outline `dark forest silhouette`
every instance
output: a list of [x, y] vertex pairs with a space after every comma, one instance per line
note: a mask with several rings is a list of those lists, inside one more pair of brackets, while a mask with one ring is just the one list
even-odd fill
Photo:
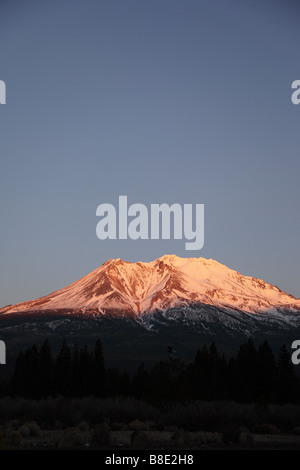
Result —
[[186, 402], [196, 400], [224, 400], [248, 403], [300, 403], [300, 385], [291, 362], [290, 355], [285, 345], [281, 347], [276, 358], [266, 340], [256, 349], [251, 338], [245, 344], [241, 345], [236, 356], [228, 358], [223, 354], [219, 353], [214, 343], [197, 351], [194, 361], [187, 365], [168, 347], [168, 359], [158, 362], [148, 371], [142, 362], [134, 374], [120, 373], [118, 369], [105, 369], [101, 340], [97, 341], [93, 349], [84, 348], [80, 349], [75, 345], [71, 349], [64, 340], [57, 356], [53, 356], [48, 339], [39, 348], [35, 345], [20, 353], [16, 360], [14, 373], [1, 394], [37, 399], [53, 396], [77, 397], [81, 398], [90, 396], [101, 397], [126, 396], [145, 400], [157, 405], [176, 401]]

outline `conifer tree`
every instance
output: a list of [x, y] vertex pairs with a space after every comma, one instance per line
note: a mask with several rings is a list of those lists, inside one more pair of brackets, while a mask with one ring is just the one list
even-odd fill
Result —
[[70, 349], [65, 340], [64, 340], [56, 360], [55, 367], [55, 377], [54, 381], [57, 394], [61, 394], [64, 396], [72, 396], [72, 376], [71, 357], [71, 353]]
[[39, 352], [39, 363], [38, 370], [39, 368], [38, 374], [39, 388], [38, 392], [39, 398], [44, 398], [48, 396], [52, 395], [54, 386], [54, 363], [49, 342], [47, 338], [42, 345]]
[[277, 386], [279, 403], [294, 403], [299, 401], [299, 384], [295, 372], [294, 367], [291, 361], [291, 353], [287, 349], [286, 344], [283, 344], [280, 349], [278, 355], [277, 361], [278, 369], [278, 384]]

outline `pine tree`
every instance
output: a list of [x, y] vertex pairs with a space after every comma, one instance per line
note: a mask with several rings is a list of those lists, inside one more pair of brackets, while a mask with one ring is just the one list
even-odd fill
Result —
[[208, 375], [209, 389], [209, 400], [219, 399], [223, 399], [227, 397], [227, 392], [225, 388], [226, 384], [225, 377], [227, 370], [227, 364], [226, 359], [224, 354], [221, 358], [218, 352], [215, 343], [213, 342], [210, 347], [209, 354], [209, 371]]
[[258, 354], [254, 346], [253, 340], [250, 338], [247, 343], [240, 346], [237, 357], [237, 369], [238, 379], [237, 383], [236, 400], [244, 402], [255, 402], [258, 397]]
[[10, 395], [14, 396], [23, 395], [25, 387], [25, 384], [27, 380], [24, 370], [25, 359], [25, 355], [23, 351], [21, 351], [18, 355], [15, 362], [14, 372], [9, 384], [9, 391]]
[[134, 376], [132, 381], [132, 385], [133, 393], [135, 397], [140, 399], [142, 398], [144, 399], [148, 397], [149, 393], [149, 374], [145, 367], [143, 362], [138, 368]]
[[24, 385], [25, 391], [25, 398], [39, 398], [39, 357], [39, 353], [36, 345], [35, 344], [30, 348], [26, 350], [24, 357], [24, 363], [23, 367], [24, 367], [23, 373], [25, 374], [26, 380]]
[[284, 344], [280, 349], [278, 355], [277, 363], [278, 367], [278, 398], [280, 403], [294, 403], [299, 401], [299, 385], [291, 359], [291, 355]]
[[56, 393], [67, 397], [72, 395], [72, 378], [71, 357], [71, 353], [70, 349], [65, 340], [64, 340], [56, 360], [55, 367], [55, 378], [54, 382], [55, 382]]
[[126, 372], [121, 375], [118, 385], [118, 394], [122, 396], [131, 396], [132, 391], [131, 380], [131, 379], [128, 373]]
[[258, 398], [261, 403], [270, 402], [275, 401], [276, 397], [276, 373], [277, 371], [275, 358], [271, 348], [266, 339], [260, 346], [258, 350], [258, 368], [257, 372], [258, 376]]
[[104, 396], [105, 392], [105, 371], [103, 353], [102, 344], [99, 338], [96, 342], [92, 357], [92, 362], [91, 391], [93, 395], [98, 396]]
[[40, 349], [39, 356], [39, 370], [38, 374], [39, 388], [38, 392], [39, 398], [44, 398], [48, 396], [52, 395], [53, 391], [54, 373], [54, 361], [51, 353], [51, 349], [48, 340], [45, 340], [43, 344]]
[[72, 392], [72, 396], [75, 397], [79, 397], [80, 391], [80, 387], [79, 366], [79, 352], [77, 344], [75, 344], [72, 350], [71, 357], [71, 374]]
[[209, 400], [210, 398], [210, 369], [210, 355], [205, 344], [199, 351], [198, 349], [192, 368], [192, 372], [191, 376], [192, 380], [191, 387], [194, 391], [194, 398], [198, 399]]
[[84, 397], [89, 395], [91, 391], [92, 375], [92, 357], [86, 345], [83, 349], [80, 349], [79, 354], [79, 397]]

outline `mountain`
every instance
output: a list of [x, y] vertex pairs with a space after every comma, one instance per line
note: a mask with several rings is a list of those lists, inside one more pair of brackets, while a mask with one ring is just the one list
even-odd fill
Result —
[[165, 255], [149, 263], [139, 262], [135, 263], [125, 262], [120, 259], [109, 260], [94, 271], [66, 287], [38, 299], [0, 308], [0, 339], [6, 341], [8, 354], [12, 357], [22, 348], [35, 342], [40, 343], [47, 337], [56, 344], [63, 338], [74, 344], [91, 344], [100, 336], [109, 363], [120, 365], [120, 361], [136, 364], [142, 360], [149, 362], [160, 359], [170, 344], [183, 357], [190, 360], [201, 344], [215, 341], [222, 350], [232, 353], [250, 336], [259, 341], [266, 339], [276, 348], [284, 343], [289, 344], [300, 337], [300, 301], [277, 287], [255, 278], [243, 275], [211, 259], [197, 258], [181, 258], [174, 255]]
[[108, 261], [89, 274], [66, 287], [41, 298], [0, 309], [0, 314], [6, 314], [14, 312], [73, 310], [79, 310], [83, 313], [92, 312], [137, 316], [170, 309], [198, 304], [206, 305], [256, 314], [260, 313], [279, 314], [287, 310], [291, 312], [300, 312], [300, 299], [297, 299], [274, 286], [256, 278], [245, 276], [211, 259], [197, 258], [181, 258], [174, 255], [165, 255], [149, 263], [139, 262], [135, 263], [125, 262], [120, 259]]

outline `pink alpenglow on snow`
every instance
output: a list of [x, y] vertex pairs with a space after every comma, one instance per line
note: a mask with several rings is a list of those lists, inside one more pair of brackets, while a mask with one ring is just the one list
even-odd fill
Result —
[[40, 298], [0, 309], [0, 314], [7, 314], [15, 312], [25, 312], [67, 310], [80, 311], [84, 314], [90, 312], [101, 314], [110, 313], [135, 316], [198, 303], [234, 310], [240, 310], [250, 314], [269, 312], [274, 314], [281, 309], [286, 309], [290, 311], [300, 311], [300, 299], [297, 299], [274, 286], [254, 277], [245, 276], [211, 259], [197, 258], [181, 258], [175, 255], [165, 255], [151, 262], [125, 262], [120, 259], [111, 259], [89, 274], [66, 287]]

